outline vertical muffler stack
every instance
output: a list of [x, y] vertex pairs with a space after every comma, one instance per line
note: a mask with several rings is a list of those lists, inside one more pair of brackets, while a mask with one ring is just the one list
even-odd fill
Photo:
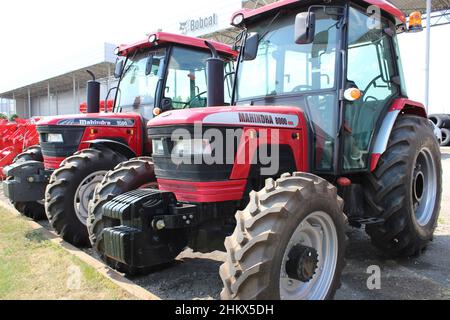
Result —
[[206, 60], [206, 64], [207, 74], [207, 107], [216, 106], [224, 106], [224, 62], [219, 56], [217, 51], [212, 44], [207, 41], [205, 41], [206, 46], [211, 50], [212, 57]]
[[96, 81], [95, 75], [90, 71], [88, 70], [86, 71], [92, 76], [93, 80], [88, 81], [87, 84], [87, 113], [99, 113], [100, 111], [100, 82]]

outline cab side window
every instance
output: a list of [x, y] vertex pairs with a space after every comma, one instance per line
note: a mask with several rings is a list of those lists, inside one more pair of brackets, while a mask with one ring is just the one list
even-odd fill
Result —
[[368, 156], [375, 129], [381, 114], [392, 97], [398, 93], [398, 86], [391, 81], [392, 77], [396, 75], [396, 71], [393, 56], [392, 37], [384, 31], [390, 27], [388, 21], [380, 19], [373, 23], [373, 17], [355, 8], [350, 8], [348, 32], [347, 87], [356, 87], [362, 92], [362, 96], [359, 100], [352, 102], [347, 102], [345, 107], [344, 166], [345, 171], [364, 169], [368, 167]]

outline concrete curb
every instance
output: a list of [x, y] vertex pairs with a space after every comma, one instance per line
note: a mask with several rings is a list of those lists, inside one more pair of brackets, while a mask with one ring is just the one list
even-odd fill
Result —
[[[30, 220], [29, 219], [28, 223], [33, 230], [40, 231], [45, 238], [58, 245], [66, 251], [76, 257], [96, 270], [97, 272], [117, 285], [122, 289], [139, 299], [146, 300], [161, 300], [161, 298], [145, 289], [137, 285], [118, 272], [106, 266], [100, 261], [83, 251], [64, 241], [54, 232], [47, 229], [38, 223]], [[5, 209], [20, 216], [13, 207], [0, 200], [0, 206]]]

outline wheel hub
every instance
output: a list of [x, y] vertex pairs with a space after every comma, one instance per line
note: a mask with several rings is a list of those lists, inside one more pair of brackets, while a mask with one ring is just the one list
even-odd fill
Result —
[[424, 193], [424, 175], [422, 171], [416, 171], [414, 178], [413, 186], [414, 196], [416, 201], [419, 202], [421, 201]]
[[415, 215], [416, 221], [420, 226], [425, 226], [431, 221], [436, 203], [437, 181], [437, 170], [434, 159], [431, 152], [426, 147], [418, 154], [412, 176], [412, 204]]
[[301, 245], [295, 245], [290, 251], [288, 255], [289, 260], [286, 263], [286, 272], [289, 277], [290, 278], [306, 283], [313, 279], [317, 269], [318, 265], [318, 253], [314, 248]]
[[75, 212], [79, 221], [85, 225], [87, 224], [88, 212], [88, 206], [89, 202], [92, 198], [96, 185], [101, 182], [103, 178], [107, 171], [98, 171], [91, 174], [84, 179], [77, 188], [76, 193], [74, 199], [74, 206]]

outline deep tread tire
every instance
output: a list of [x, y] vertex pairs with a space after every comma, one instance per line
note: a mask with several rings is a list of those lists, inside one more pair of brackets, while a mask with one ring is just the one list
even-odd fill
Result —
[[152, 182], [156, 182], [152, 160], [150, 157], [141, 157], [121, 163], [115, 168], [107, 173], [101, 183], [95, 189], [93, 198], [90, 202], [89, 207], [87, 226], [88, 226], [89, 238], [93, 248], [103, 257], [103, 239], [102, 235], [104, 227], [102, 220], [102, 208], [104, 204], [121, 194], [137, 189]]
[[[39, 221], [47, 219], [45, 212], [45, 208], [43, 203], [35, 201], [31, 202], [12, 202], [15, 209], [25, 216], [34, 220]], [[14, 163], [24, 162], [29, 161], [36, 161], [43, 162], [43, 157], [40, 145], [36, 145], [28, 148], [23, 152], [16, 156], [13, 162]], [[6, 177], [9, 179], [14, 177]]]
[[[407, 115], [401, 115], [397, 121], [392, 131], [386, 151], [381, 157], [375, 171], [367, 175], [364, 183], [366, 208], [366, 213], [373, 217], [378, 217], [385, 220], [384, 224], [366, 225], [366, 231], [372, 241], [373, 245], [391, 257], [405, 257], [417, 255], [423, 250], [432, 238], [436, 227], [440, 208], [442, 185], [442, 171], [440, 159], [441, 155], [437, 141], [434, 136], [432, 127], [426, 119], [417, 116]], [[425, 226], [420, 226], [417, 222], [413, 208], [412, 179], [415, 162], [418, 154], [424, 148], [428, 148], [432, 154], [436, 169], [437, 195], [431, 219]]]
[[14, 163], [29, 161], [35, 161], [44, 162], [41, 147], [38, 145], [27, 148], [24, 152], [23, 152], [16, 156], [13, 162]]
[[448, 114], [433, 114], [428, 117], [437, 127], [441, 128], [445, 128], [449, 129], [450, 127], [450, 115]]
[[86, 225], [81, 222], [77, 216], [74, 206], [74, 199], [76, 191], [81, 182], [89, 175], [98, 171], [107, 171], [112, 169], [121, 162], [127, 160], [124, 156], [106, 148], [100, 149], [86, 149], [76, 153], [72, 156], [67, 158], [61, 165], [51, 176], [49, 184], [46, 189], [45, 200], [45, 205], [46, 213], [51, 225], [60, 236], [66, 241], [78, 247], [85, 247], [90, 246], [90, 242]]
[[450, 144], [450, 130], [445, 128], [443, 128], [441, 129], [442, 137], [442, 141], [440, 145], [443, 146], [449, 146]]
[[337, 262], [332, 282], [326, 298], [331, 299], [340, 285], [340, 277], [345, 264], [346, 237], [344, 232], [347, 220], [343, 212], [343, 201], [337, 194], [336, 188], [326, 181], [314, 175], [305, 173], [294, 173], [293, 176], [286, 174], [276, 181], [268, 178], [264, 190], [250, 193], [250, 201], [245, 210], [237, 212], [236, 219], [237, 225], [233, 234], [224, 241], [227, 252], [226, 262], [220, 266], [220, 273], [224, 286], [220, 297], [225, 300], [263, 300], [280, 299], [279, 275], [284, 251], [293, 233], [301, 222], [310, 214], [317, 211], [326, 212], [332, 219], [336, 228], [338, 243], [338, 249]]

